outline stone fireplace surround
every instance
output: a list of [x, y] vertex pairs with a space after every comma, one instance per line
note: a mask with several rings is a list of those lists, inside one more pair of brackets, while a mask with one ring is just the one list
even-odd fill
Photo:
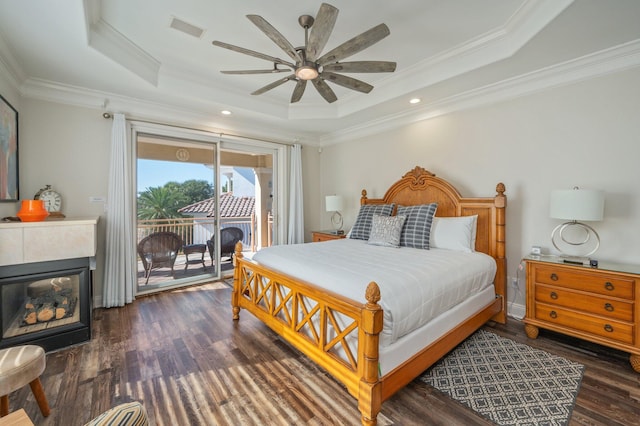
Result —
[[[91, 335], [92, 285], [91, 272], [95, 267], [95, 257], [97, 244], [96, 237], [98, 218], [67, 218], [33, 222], [12, 222], [0, 223], [0, 308], [3, 312], [0, 316], [0, 348], [28, 343], [39, 344], [49, 351], [90, 340]], [[14, 330], [21, 314], [22, 305], [29, 299], [30, 284], [50, 280], [57, 283], [61, 277], [71, 277], [70, 281], [74, 283], [74, 298], [78, 297], [73, 318], [48, 323], [37, 327], [29, 326], [16, 334]]]

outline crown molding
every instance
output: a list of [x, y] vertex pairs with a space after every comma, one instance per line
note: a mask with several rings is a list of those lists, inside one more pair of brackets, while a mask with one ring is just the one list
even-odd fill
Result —
[[320, 137], [320, 146], [327, 146], [390, 130], [413, 123], [433, 118], [454, 112], [509, 100], [557, 87], [571, 84], [640, 66], [640, 39], [558, 64], [507, 79], [434, 101], [417, 108], [413, 107], [408, 111], [394, 114], [334, 132], [327, 133]]
[[302, 136], [296, 133], [285, 129], [266, 126], [253, 121], [242, 121], [230, 123], [228, 119], [218, 119], [208, 110], [198, 110], [186, 105], [168, 104], [124, 96], [102, 91], [73, 86], [29, 77], [19, 88], [20, 93], [23, 97], [85, 108], [94, 109], [101, 112], [117, 112], [125, 114], [128, 120], [145, 120], [173, 125], [199, 128], [209, 132], [231, 134], [239, 133], [252, 138], [264, 138], [267, 134], [270, 140], [277, 140], [287, 144], [297, 140], [303, 143], [313, 145], [318, 143], [316, 139], [310, 136]]
[[[479, 36], [423, 60], [399, 73], [388, 76], [378, 82], [375, 90], [366, 97], [350, 94], [348, 103], [343, 103], [335, 116], [342, 117], [361, 111], [374, 105], [394, 99], [400, 96], [409, 94], [482, 67], [508, 58], [516, 53], [575, 0], [528, 0], [502, 25]], [[421, 82], [418, 89], [412, 82]]]
[[25, 73], [9, 46], [0, 35], [0, 69], [2, 70], [2, 74], [6, 76], [9, 84], [11, 84], [15, 89], [19, 91], [21, 85], [27, 78]]
[[[561, 86], [567, 85], [640, 66], [640, 39], [608, 49], [548, 67], [443, 98], [400, 113], [387, 115], [379, 119], [367, 121], [351, 127], [332, 132], [328, 132], [318, 137], [310, 135], [303, 136], [271, 127], [250, 125], [255, 136], [267, 136], [284, 141], [297, 140], [307, 145], [326, 146], [394, 129], [403, 126], [454, 112], [500, 102]], [[198, 111], [188, 107], [152, 102], [105, 92], [30, 78], [17, 88], [24, 97], [101, 110], [120, 111], [136, 117], [202, 125], [217, 129], [224, 127], [226, 132], [241, 131], [246, 134], [246, 129], [239, 128], [247, 122], [239, 123], [237, 129], [214, 122], [210, 112]]]
[[85, 0], [83, 3], [87, 41], [89, 46], [154, 86], [158, 87], [158, 77], [161, 63], [102, 19], [101, 14], [101, 0]]

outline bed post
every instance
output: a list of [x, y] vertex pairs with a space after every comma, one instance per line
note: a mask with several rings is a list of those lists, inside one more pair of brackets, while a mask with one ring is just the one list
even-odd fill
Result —
[[364, 188], [361, 192], [361, 196], [360, 203], [362, 205], [366, 204], [367, 198], [367, 192]]
[[237, 260], [243, 258], [242, 247], [242, 242], [238, 241], [235, 246], [235, 251], [233, 259], [234, 269], [233, 287], [233, 291], [231, 299], [232, 310], [233, 314], [233, 320], [239, 320], [239, 313], [240, 311], [239, 302], [241, 283], [241, 274], [239, 262]]
[[506, 239], [505, 232], [505, 212], [506, 206], [505, 185], [499, 182], [496, 187], [495, 205], [496, 211], [496, 255], [495, 257], [497, 264], [496, 280], [497, 292], [502, 295], [502, 310], [493, 319], [498, 322], [504, 324], [507, 320], [507, 277], [506, 250], [505, 243]]
[[383, 326], [383, 313], [382, 309], [378, 303], [380, 299], [380, 291], [378, 286], [375, 282], [371, 282], [366, 289], [365, 297], [367, 301], [362, 311], [362, 321], [360, 326], [364, 334], [363, 361], [362, 376], [359, 383], [358, 404], [361, 415], [361, 421], [364, 426], [375, 426], [377, 423], [377, 416], [380, 410], [382, 402], [381, 384], [379, 380], [378, 372], [379, 364], [379, 334], [382, 330]]

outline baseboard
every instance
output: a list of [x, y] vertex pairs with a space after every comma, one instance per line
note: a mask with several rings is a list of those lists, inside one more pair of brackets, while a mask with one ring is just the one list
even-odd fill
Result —
[[524, 317], [526, 313], [526, 309], [525, 305], [515, 304], [508, 304], [507, 313], [508, 316], [519, 320], [523, 318], [525, 318]]
[[93, 308], [102, 308], [103, 306], [103, 299], [102, 295], [94, 295], [93, 300]]

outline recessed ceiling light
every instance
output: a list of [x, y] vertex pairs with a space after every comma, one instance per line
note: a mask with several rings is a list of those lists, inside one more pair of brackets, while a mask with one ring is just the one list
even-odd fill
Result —
[[221, 114], [226, 115], [230, 115], [232, 114], [231, 111], [227, 110], [223, 110], [222, 109]]
[[421, 102], [421, 99], [419, 98], [414, 98], [410, 99], [409, 103], [412, 104], [417, 104]]

